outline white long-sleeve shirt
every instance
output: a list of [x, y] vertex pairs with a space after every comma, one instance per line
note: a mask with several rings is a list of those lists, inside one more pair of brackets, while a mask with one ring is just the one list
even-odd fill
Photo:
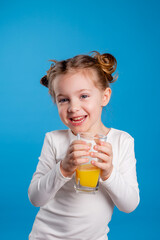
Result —
[[109, 230], [108, 223], [110, 222], [115, 204], [119, 210], [129, 213], [135, 209], [139, 202], [139, 192], [136, 173], [136, 162], [134, 150], [134, 139], [126, 132], [111, 128], [111, 129], [107, 136], [107, 141], [112, 144], [113, 156], [113, 170], [110, 177], [105, 181], [100, 180], [99, 189], [95, 194], [87, 193], [77, 193], [74, 188], [74, 176], [71, 178], [67, 178], [63, 176], [60, 170], [60, 161], [64, 159], [70, 143], [77, 138], [70, 130], [61, 130], [49, 132], [46, 134], [41, 154], [36, 171], [33, 176], [28, 192], [29, 198], [32, 204], [40, 209], [37, 215], [31, 232], [29, 238], [31, 240], [92, 240], [107, 240], [107, 234]]

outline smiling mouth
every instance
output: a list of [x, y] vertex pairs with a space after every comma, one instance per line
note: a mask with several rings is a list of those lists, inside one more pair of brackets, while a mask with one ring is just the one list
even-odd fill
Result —
[[87, 115], [78, 117], [70, 118], [69, 118], [72, 124], [77, 125], [82, 124], [80, 123], [84, 122], [87, 117]]

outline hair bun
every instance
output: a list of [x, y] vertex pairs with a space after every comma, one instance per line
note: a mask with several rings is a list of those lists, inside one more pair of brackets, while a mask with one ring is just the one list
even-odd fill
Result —
[[44, 86], [48, 88], [48, 82], [47, 75], [46, 75], [42, 77], [40, 81], [40, 83]]
[[112, 74], [116, 69], [117, 65], [117, 61], [116, 60], [111, 54], [107, 53], [106, 53], [104, 54], [103, 54], [99, 56], [98, 55], [98, 60], [101, 65], [102, 68], [104, 72], [109, 73], [107, 74]]
[[106, 76], [108, 80], [110, 83], [116, 81], [118, 76], [117, 77], [117, 73], [115, 76], [112, 76], [112, 73], [114, 73], [117, 67], [117, 62], [114, 56], [108, 53], [100, 54], [99, 52], [95, 51], [93, 52], [93, 56], [96, 60], [97, 58], [98, 63], [100, 66], [102, 70]]

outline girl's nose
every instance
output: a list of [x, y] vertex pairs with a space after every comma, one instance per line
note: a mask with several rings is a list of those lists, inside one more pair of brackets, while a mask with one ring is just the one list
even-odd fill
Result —
[[73, 113], [79, 111], [80, 107], [78, 104], [70, 104], [69, 108], [68, 106], [68, 111], [69, 113]]

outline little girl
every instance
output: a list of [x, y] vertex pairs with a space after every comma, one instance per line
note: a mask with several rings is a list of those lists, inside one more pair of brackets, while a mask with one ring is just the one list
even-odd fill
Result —
[[[116, 76], [112, 76], [116, 68], [117, 63], [115, 58], [110, 54], [101, 54], [94, 51], [92, 55], [79, 55], [63, 61], [57, 61], [53, 60], [53, 63], [45, 76], [41, 80], [41, 84], [49, 88], [49, 92], [57, 105], [59, 114], [62, 121], [68, 128], [68, 130], [60, 130], [48, 132], [45, 137], [43, 146], [36, 171], [34, 174], [28, 190], [29, 199], [33, 205], [40, 208], [35, 220], [29, 239], [34, 240], [108, 240], [107, 235], [109, 231], [108, 224], [110, 222], [114, 206], [116, 206], [121, 211], [128, 213], [134, 211], [139, 203], [139, 192], [136, 173], [136, 161], [134, 151], [134, 140], [128, 133], [112, 128], [108, 128], [102, 123], [101, 118], [102, 109], [108, 104], [111, 96], [111, 92], [110, 83], [116, 80]], [[85, 194], [77, 193], [74, 188], [74, 176], [77, 166], [88, 161], [88, 155], [98, 158], [101, 161], [92, 161], [92, 164], [100, 169], [100, 180], [99, 189], [95, 194], [83, 193]], [[107, 136], [107, 142], [100, 142], [94, 147], [96, 151], [89, 152], [90, 145], [81, 140], [77, 140], [76, 134], [80, 132], [87, 132], [93, 135], [100, 133]]]

